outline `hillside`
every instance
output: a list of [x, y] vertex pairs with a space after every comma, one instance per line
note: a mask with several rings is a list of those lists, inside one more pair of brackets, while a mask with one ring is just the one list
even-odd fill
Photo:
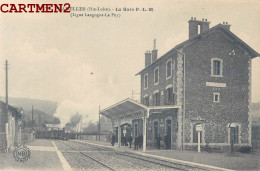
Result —
[[[20, 98], [9, 98], [9, 104], [15, 107], [22, 107], [24, 112], [24, 116], [22, 122], [23, 122], [23, 126], [24, 128], [28, 128], [32, 127], [32, 105], [34, 106], [33, 119], [34, 120], [33, 123], [34, 128], [39, 127], [37, 128], [43, 127], [44, 124], [48, 123], [52, 124], [57, 123], [57, 124], [61, 122], [60, 121], [60, 120], [52, 115], [55, 113], [57, 107], [57, 103], [55, 102], [43, 100], [34, 99]], [[4, 97], [0, 97], [0, 101], [1, 100], [5, 102], [5, 98]]]
[[[43, 111], [45, 113], [49, 115], [53, 115], [55, 113], [57, 106], [57, 102], [55, 102], [44, 100], [33, 99], [23, 98], [14, 98], [10, 97], [9, 100], [9, 104], [13, 106], [17, 106], [21, 107], [25, 110], [30, 111], [32, 110], [32, 105], [33, 105], [35, 110]], [[5, 97], [0, 97], [0, 101], [1, 100], [5, 102]]]

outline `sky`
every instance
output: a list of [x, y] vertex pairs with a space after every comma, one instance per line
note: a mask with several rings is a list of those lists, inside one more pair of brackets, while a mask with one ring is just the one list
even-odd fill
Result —
[[[146, 50], [153, 50], [153, 39], [157, 39], [158, 56], [162, 55], [178, 44], [188, 39], [188, 20], [192, 17], [199, 19], [206, 18], [211, 21], [210, 28], [227, 20], [231, 25], [231, 31], [253, 48], [260, 53], [260, 1], [254, 1], [222, 0], [216, 1], [160, 0], [126, 0], [122, 1], [80, 0], [71, 1], [57, 0], [52, 1], [46, 0], [39, 1], [31, 0], [5, 0], [0, 3], [63, 3], [68, 2], [74, 7], [136, 8], [153, 8], [154, 12], [140, 12], [122, 11], [116, 13], [121, 14], [121, 18], [104, 18], [72, 17], [68, 14], [0, 14], [0, 67], [0, 95], [5, 96], [5, 80], [4, 65], [6, 58], [9, 63], [9, 96], [48, 100], [55, 101], [59, 103], [56, 114], [64, 122], [68, 121], [70, 116], [78, 112], [87, 120], [97, 121], [99, 106], [103, 109], [120, 101], [132, 96], [131, 92], [140, 93], [140, 77], [134, 75], [144, 68], [144, 54]], [[260, 57], [253, 59], [252, 70], [252, 102], [260, 101]], [[139, 95], [135, 94], [135, 99], [139, 99]], [[81, 13], [95, 13], [85, 11]]]

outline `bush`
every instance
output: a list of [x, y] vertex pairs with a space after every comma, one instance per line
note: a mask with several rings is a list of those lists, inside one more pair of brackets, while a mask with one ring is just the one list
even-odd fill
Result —
[[252, 148], [249, 146], [243, 146], [240, 148], [240, 152], [243, 153], [251, 153]]

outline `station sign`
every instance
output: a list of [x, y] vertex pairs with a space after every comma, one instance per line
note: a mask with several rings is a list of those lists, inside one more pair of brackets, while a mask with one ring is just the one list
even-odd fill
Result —
[[197, 124], [196, 126], [196, 130], [197, 132], [202, 131], [202, 124]]

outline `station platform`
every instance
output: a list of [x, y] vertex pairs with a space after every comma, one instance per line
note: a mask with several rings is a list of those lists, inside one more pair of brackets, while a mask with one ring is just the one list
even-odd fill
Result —
[[61, 153], [57, 148], [54, 141], [49, 140], [37, 139], [33, 141], [25, 144], [30, 150], [31, 154], [29, 159], [27, 161], [23, 162], [19, 162], [15, 161], [15, 159], [13, 155], [13, 152], [5, 153], [0, 153], [0, 170], [62, 170], [66, 167], [66, 170], [72, 170], [70, 166], [68, 164], [66, 160], [61, 154]]
[[[208, 168], [212, 168], [211, 170], [247, 170], [251, 171], [256, 170], [260, 170], [260, 155], [250, 154], [245, 154], [237, 153], [232, 156], [228, 153], [211, 153], [203, 152], [199, 153], [194, 151], [168, 150], [163, 150], [165, 149], [158, 150], [147, 148], [147, 152], [142, 152], [142, 148], [137, 150], [128, 146], [124, 146], [118, 147], [118, 143], [113, 146], [109, 142], [82, 140], [70, 140], [73, 141], [79, 141], [77, 142], [92, 144], [117, 150], [124, 152], [125, 151], [149, 157], [152, 157], [163, 160], [170, 161], [192, 165], [196, 165]], [[54, 141], [50, 140], [37, 139], [32, 142], [25, 144], [29, 149], [31, 153], [31, 158], [24, 162], [25, 163], [15, 161], [12, 151], [8, 154], [0, 153], [0, 170], [72, 170], [71, 167], [58, 149]]]
[[172, 150], [168, 150], [160, 149], [161, 150], [147, 148], [146, 152], [142, 152], [142, 148], [134, 151], [133, 145], [131, 149], [129, 146], [122, 146], [118, 147], [118, 143], [113, 146], [108, 142], [97, 141], [83, 140], [72, 140], [77, 141], [88, 143], [96, 144], [102, 146], [108, 147], [116, 150], [125, 151], [142, 155], [145, 155], [149, 157], [154, 157], [159, 159], [177, 162], [191, 164], [191, 165], [196, 164], [203, 166], [218, 170], [243, 170], [247, 171], [249, 170], [253, 171], [253, 170], [257, 171], [260, 170], [260, 155], [252, 154], [248, 154], [236, 153], [231, 156], [229, 152], [225, 153], [216, 153], [200, 152], [200, 153], [193, 151]]

